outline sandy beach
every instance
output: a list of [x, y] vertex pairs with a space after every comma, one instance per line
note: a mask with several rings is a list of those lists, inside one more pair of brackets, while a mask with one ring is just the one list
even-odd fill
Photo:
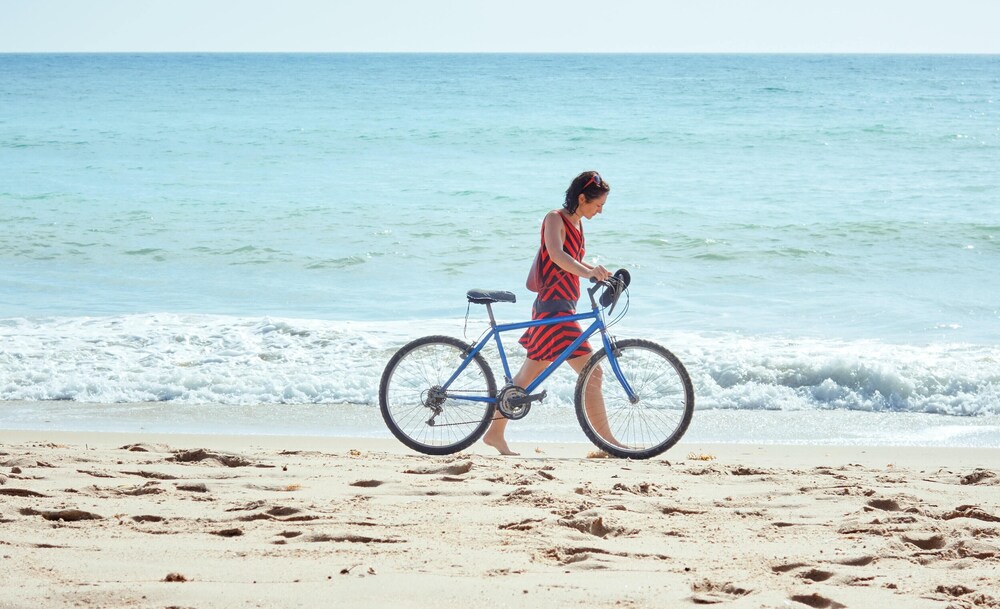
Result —
[[589, 444], [523, 444], [521, 457], [499, 458], [482, 445], [454, 457], [434, 458], [412, 453], [393, 441], [294, 437], [169, 435], [14, 431], [0, 433], [0, 604], [3, 609], [46, 607], [366, 607], [571, 606], [608, 607], [876, 607], [939, 608], [1000, 607], [1000, 450], [720, 445], [681, 444], [658, 460], [637, 462], [598, 458]]

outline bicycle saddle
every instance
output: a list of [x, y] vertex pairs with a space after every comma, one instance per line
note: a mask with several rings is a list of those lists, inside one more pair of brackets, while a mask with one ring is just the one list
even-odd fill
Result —
[[503, 302], [516, 303], [516, 296], [513, 292], [496, 290], [472, 289], [467, 292], [467, 298], [470, 303], [481, 304], [489, 304], [499, 302]]

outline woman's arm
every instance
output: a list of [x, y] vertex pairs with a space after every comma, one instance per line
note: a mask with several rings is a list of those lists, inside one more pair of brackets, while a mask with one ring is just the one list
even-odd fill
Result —
[[563, 250], [564, 230], [563, 224], [558, 211], [551, 211], [546, 216], [543, 222], [544, 226], [543, 231], [545, 245], [551, 259], [554, 263], [567, 272], [586, 278], [593, 278], [599, 281], [606, 279], [612, 275], [602, 266], [593, 267], [581, 263], [570, 256]]

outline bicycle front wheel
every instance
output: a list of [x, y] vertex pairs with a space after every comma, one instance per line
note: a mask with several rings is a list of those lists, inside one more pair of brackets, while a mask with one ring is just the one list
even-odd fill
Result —
[[416, 340], [404, 346], [391, 358], [382, 375], [379, 394], [381, 413], [386, 424], [395, 437], [412, 449], [430, 455], [452, 454], [469, 447], [484, 434], [493, 417], [496, 403], [483, 400], [496, 397], [496, 386], [492, 372], [482, 355], [478, 353], [445, 392], [442, 388], [467, 356], [470, 346], [457, 339], [445, 336], [428, 336]]
[[660, 454], [670, 448], [683, 436], [692, 418], [694, 407], [694, 390], [686, 369], [670, 351], [653, 342], [637, 339], [618, 341], [614, 358], [624, 379], [633, 390], [635, 398], [631, 399], [612, 368], [612, 359], [604, 348], [593, 355], [581, 373], [575, 390], [575, 403], [578, 419], [585, 433], [598, 448], [614, 456], [623, 458], [646, 459]]

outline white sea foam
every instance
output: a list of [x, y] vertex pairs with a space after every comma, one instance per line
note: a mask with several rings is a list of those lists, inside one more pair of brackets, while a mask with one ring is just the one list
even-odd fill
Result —
[[[120, 316], [0, 320], [0, 400], [46, 401], [63, 400], [91, 403], [157, 402], [218, 405], [348, 403], [375, 406], [382, 369], [395, 350], [411, 339], [431, 333], [463, 337], [463, 319], [380, 322], [337, 322], [324, 320], [252, 318], [198, 315], [151, 314]], [[970, 345], [895, 345], [872, 341], [841, 341], [707, 334], [649, 332], [644, 337], [660, 342], [676, 353], [686, 365], [695, 384], [698, 408], [790, 411], [815, 409], [974, 415], [1000, 414], [1000, 347]], [[573, 376], [568, 371], [548, 381], [549, 404], [566, 407], [572, 404]], [[513, 333], [504, 335], [513, 368], [518, 366], [523, 355]], [[474, 341], [484, 329], [483, 322], [471, 320], [466, 336]], [[498, 357], [487, 357], [500, 384], [504, 376]], [[620, 334], [624, 337], [644, 335], [633, 328]]]
[[898, 411], [955, 415], [1000, 414], [1000, 349], [994, 346], [939, 344], [923, 346], [889, 344], [875, 341], [843, 341], [803, 339], [743, 338], [731, 335], [699, 336], [677, 335], [663, 339], [680, 347], [702, 396], [702, 403], [717, 408], [793, 410], [808, 409], [839, 409], [873, 411]]
[[296, 320], [249, 319], [225, 317], [158, 314], [97, 318], [59, 318], [36, 320], [7, 320], [0, 331], [6, 345], [0, 356], [0, 398], [7, 400], [70, 400], [98, 403], [166, 401], [213, 404], [346, 402], [371, 403], [371, 379], [377, 379], [377, 363], [387, 352], [392, 339], [391, 324], [370, 325]]

